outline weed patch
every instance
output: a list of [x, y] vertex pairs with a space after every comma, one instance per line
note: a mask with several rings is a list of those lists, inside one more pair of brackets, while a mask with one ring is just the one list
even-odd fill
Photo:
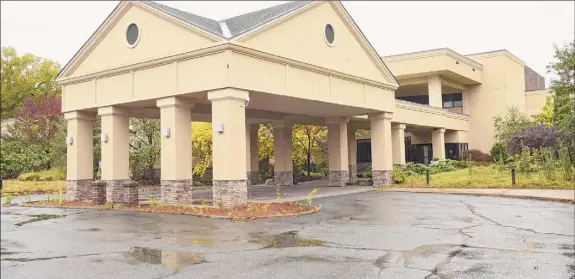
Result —
[[42, 214], [38, 215], [33, 215], [34, 218], [21, 222], [15, 224], [16, 226], [20, 226], [31, 223], [45, 220], [61, 218], [65, 217], [67, 215], [63, 215], [45, 214]]

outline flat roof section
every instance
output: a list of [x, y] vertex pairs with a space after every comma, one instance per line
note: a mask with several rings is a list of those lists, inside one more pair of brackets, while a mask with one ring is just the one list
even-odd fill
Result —
[[430, 76], [439, 74], [450, 79], [458, 82], [464, 85], [482, 84], [482, 73], [483, 65], [472, 59], [458, 53], [448, 48], [442, 48], [436, 49], [388, 56], [382, 57], [384, 61], [398, 80], [405, 79]]

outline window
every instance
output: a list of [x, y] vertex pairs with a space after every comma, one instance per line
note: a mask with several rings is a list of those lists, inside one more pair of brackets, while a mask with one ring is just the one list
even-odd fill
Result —
[[452, 94], [443, 94], [442, 96], [443, 108], [463, 107], [462, 94], [463, 93], [454, 93]]
[[134, 23], [131, 23], [128, 27], [126, 31], [126, 41], [128, 44], [128, 46], [133, 47], [138, 43], [140, 35], [138, 26]]
[[357, 162], [360, 163], [370, 163], [371, 161], [371, 143], [370, 139], [358, 139], [357, 142]]
[[335, 40], [335, 36], [333, 27], [329, 24], [328, 23], [325, 27], [325, 38], [328, 44], [331, 45], [333, 44]]
[[412, 96], [396, 97], [396, 99], [407, 101], [420, 104], [429, 105], [429, 96], [427, 95], [419, 95], [417, 96]]

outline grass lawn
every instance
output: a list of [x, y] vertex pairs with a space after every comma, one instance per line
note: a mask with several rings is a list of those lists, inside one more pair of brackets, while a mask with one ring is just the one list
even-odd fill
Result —
[[516, 173], [516, 185], [512, 185], [511, 176], [511, 171], [507, 169], [499, 170], [494, 166], [478, 166], [471, 169], [463, 169], [451, 172], [438, 173], [430, 175], [430, 186], [426, 185], [426, 175], [407, 176], [404, 182], [400, 184], [394, 184], [394, 187], [405, 188], [504, 188], [527, 189], [575, 189], [575, 181], [568, 181], [564, 180], [561, 173], [557, 171], [555, 180], [546, 179], [543, 174], [537, 173], [526, 174]]
[[57, 193], [59, 188], [65, 189], [65, 181], [27, 181], [7, 180], [3, 181], [2, 196], [12, 195], [13, 196], [33, 194], [48, 193]]

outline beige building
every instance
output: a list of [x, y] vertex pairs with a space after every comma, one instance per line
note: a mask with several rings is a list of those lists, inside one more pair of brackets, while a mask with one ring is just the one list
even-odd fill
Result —
[[129, 148], [128, 117], [161, 118], [161, 170], [162, 199], [169, 204], [191, 200], [192, 160], [191, 121], [204, 121], [213, 123], [213, 199], [228, 206], [247, 203], [247, 185], [258, 180], [257, 128], [263, 123], [272, 123], [274, 128], [275, 179], [278, 184], [293, 185], [292, 146], [292, 124], [324, 125], [328, 127], [329, 169], [329, 185], [342, 186], [356, 173], [358, 153], [354, 132], [358, 129], [370, 130], [369, 160], [372, 166], [374, 186], [390, 186], [393, 165], [406, 163], [406, 135], [411, 138], [409, 145], [429, 142], [434, 157], [445, 158], [451, 145], [489, 150], [493, 133], [491, 117], [504, 111], [505, 105], [517, 104], [526, 112], [526, 105], [537, 105], [525, 91], [524, 63], [506, 51], [463, 56], [448, 49], [437, 50], [380, 58], [339, 1], [306, 1], [290, 2], [259, 11], [219, 21], [202, 17], [153, 2], [123, 1], [117, 7], [60, 73], [58, 80], [62, 87], [63, 111], [68, 122], [67, 178], [68, 192], [73, 199], [89, 199], [92, 179], [92, 148], [93, 120], [98, 114], [102, 121], [102, 180], [107, 181], [106, 194], [108, 202], [122, 202], [122, 182], [129, 179]]

